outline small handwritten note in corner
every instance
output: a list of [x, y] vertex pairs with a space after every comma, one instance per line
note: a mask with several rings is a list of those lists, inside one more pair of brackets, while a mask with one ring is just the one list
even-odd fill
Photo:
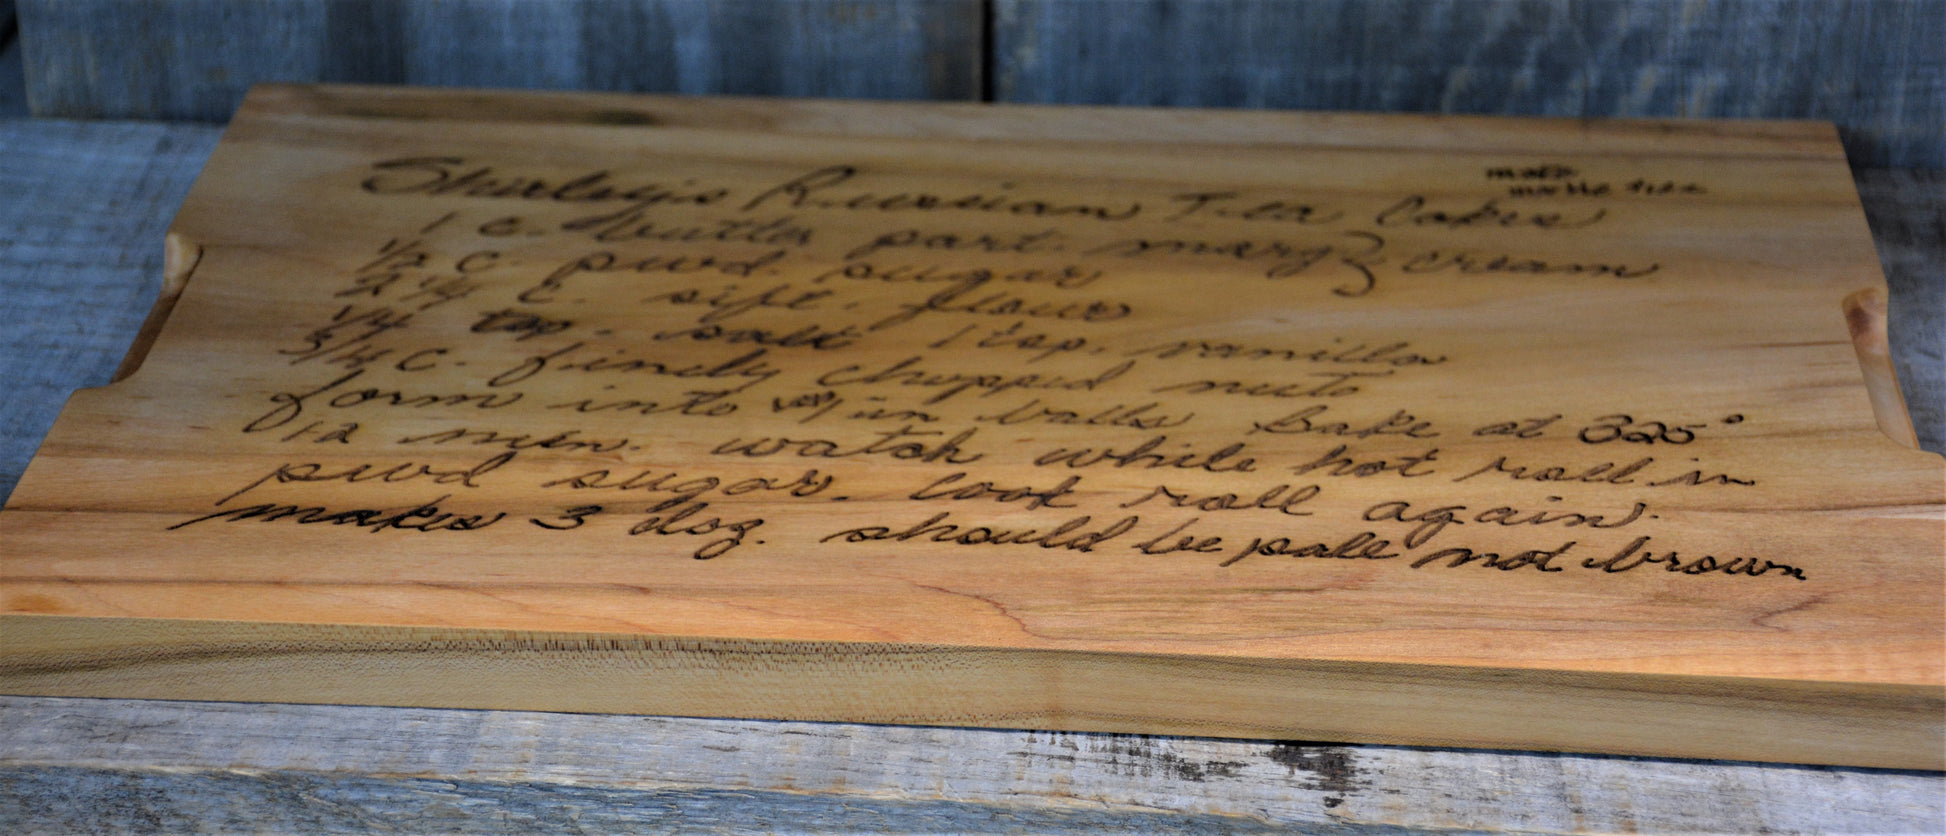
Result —
[[[1, 517], [8, 622], [49, 646], [139, 622], [166, 644], [218, 647], [194, 658], [102, 644], [131, 674], [92, 657], [0, 667], [0, 683], [37, 692], [446, 704], [398, 673], [360, 672], [359, 653], [425, 652], [427, 670], [478, 688], [455, 704], [1383, 740], [1935, 767], [1942, 677], [1941, 463], [1879, 434], [1839, 302], [1878, 275], [1840, 150], [1801, 126], [1713, 125], [1707, 131], [1513, 121], [1253, 114], [1216, 118], [1208, 139], [1072, 140], [1096, 113], [781, 102], [761, 128], [711, 102], [343, 90], [306, 98], [287, 89], [254, 95], [175, 223], [202, 258], [137, 375], [72, 403]], [[581, 107], [669, 108], [650, 128], [576, 123]], [[333, 676], [331, 688], [267, 684], [242, 673], [264, 663]], [[1583, 722], [1592, 710], [1657, 719], [1658, 728], [1618, 737]], [[422, 105], [438, 120], [359, 117], [361, 96]], [[569, 672], [543, 690], [514, 672], [534, 653]], [[1182, 131], [1180, 113], [1118, 110], [1118, 123]], [[621, 683], [613, 653], [662, 673]], [[1498, 717], [1455, 732], [1454, 712]], [[1787, 736], [1747, 720], [1792, 717]], [[282, 647], [272, 664], [243, 647]]]

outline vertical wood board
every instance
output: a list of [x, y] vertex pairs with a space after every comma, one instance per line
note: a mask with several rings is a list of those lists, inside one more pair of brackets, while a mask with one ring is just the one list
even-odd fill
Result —
[[[1941, 702], [1941, 466], [1885, 434], [1909, 435], [1883, 344], [1882, 283], [1850, 178], [1828, 128], [1810, 124], [1644, 123], [806, 103], [280, 88], [264, 90], [233, 124], [173, 227], [165, 324], [114, 386], [77, 393], [0, 517], [8, 652], [0, 682], [17, 692], [619, 711], [1430, 743], [1938, 768]], [[1133, 131], [1086, 140], [1106, 117]]]
[[1837, 122], [1856, 166], [1946, 167], [1946, 10], [1931, 0], [1832, 3], [1819, 0], [1348, 0], [1185, 2], [1178, 0], [995, 0], [994, 90], [999, 101], [1609, 117], [1810, 118]]
[[37, 116], [222, 121], [229, 117], [250, 85], [261, 82], [355, 82], [455, 86], [906, 99], [967, 99], [979, 96], [981, 10], [976, 0], [728, 0], [444, 0], [428, 3], [381, 0], [59, 0], [19, 4], [30, 101]]

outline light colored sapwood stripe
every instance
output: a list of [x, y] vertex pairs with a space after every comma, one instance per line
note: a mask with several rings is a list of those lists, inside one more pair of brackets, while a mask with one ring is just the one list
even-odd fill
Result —
[[0, 120], [0, 238], [0, 288], [7, 301], [0, 326], [0, 448], [0, 497], [9, 493], [69, 394], [78, 387], [106, 384], [159, 291], [163, 233], [217, 139], [218, 129], [202, 126], [26, 120]]
[[1946, 451], [1946, 171], [1869, 170], [1856, 172], [1860, 193], [1887, 278], [1890, 297], [1889, 323], [1893, 355], [1912, 421], [1922, 447], [1937, 452]]
[[1946, 18], [1935, 0], [1833, 3], [1815, 0], [1351, 0], [1185, 2], [1178, 0], [995, 0], [993, 89], [999, 101], [1575, 116], [1823, 118], [1841, 126], [1854, 164], [1946, 168]]
[[446, 0], [434, 2], [371, 0], [23, 0], [19, 6], [31, 104], [42, 116], [226, 120], [250, 84], [267, 81], [325, 81], [548, 89], [582, 89], [908, 99], [968, 99], [979, 95], [981, 10], [976, 0]]
[[1011, 808], [1020, 821], [1061, 825], [1065, 816], [1087, 811], [1129, 816], [1136, 811], [1219, 818], [1202, 824], [1264, 822], [1289, 825], [1542, 832], [1924, 832], [1936, 830], [1946, 814], [1946, 775], [1751, 764], [1094, 734], [484, 711], [0, 697], [0, 762], [49, 792], [58, 786], [85, 788], [100, 777], [59, 777], [62, 770], [214, 773], [265, 770], [295, 784], [324, 780], [314, 776], [365, 776], [375, 786], [345, 791], [348, 805], [364, 792], [380, 810], [386, 793], [418, 793], [430, 781], [608, 789], [672, 800], [692, 791], [751, 792], [750, 806], [802, 811], [763, 794], [781, 792], [832, 798], [891, 817], [929, 814], [924, 805], [951, 803], [971, 817]]

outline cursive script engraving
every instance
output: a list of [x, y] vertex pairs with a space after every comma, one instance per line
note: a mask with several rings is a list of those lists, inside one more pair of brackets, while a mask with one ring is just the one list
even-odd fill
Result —
[[[251, 521], [392, 531], [472, 531], [514, 516], [524, 537], [595, 540], [708, 561], [815, 546], [834, 549], [990, 550], [1142, 561], [1204, 560], [1227, 572], [1332, 572], [1331, 565], [1504, 580], [1589, 572], [1626, 581], [1657, 565], [1682, 578], [1811, 577], [1802, 565], [1683, 542], [1670, 528], [1685, 495], [1720, 497], [1764, 483], [1747, 462], [1717, 466], [1721, 446], [1749, 427], [1744, 410], [1715, 413], [1624, 401], [1593, 411], [1546, 391], [1478, 410], [1443, 387], [1508, 366], [1496, 349], [1463, 350], [1443, 332], [1366, 316], [1445, 280], [1489, 306], [1554, 282], [1654, 280], [1674, 257], [1602, 244], [1640, 203], [1708, 193], [1554, 163], [1492, 168], [1476, 193], [1402, 185], [1356, 196], [1282, 182], [1245, 187], [938, 175], [865, 160], [700, 169], [603, 162], [579, 168], [447, 152], [377, 158], [343, 185], [384, 207], [421, 207], [331, 280], [269, 352], [281, 366], [241, 400], [233, 430], [278, 450], [295, 443], [331, 454], [271, 454], [176, 531]], [[430, 485], [451, 493], [403, 507], [389, 494]]]

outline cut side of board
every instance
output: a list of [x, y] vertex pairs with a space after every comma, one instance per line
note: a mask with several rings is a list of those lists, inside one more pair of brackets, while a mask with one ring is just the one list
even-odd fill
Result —
[[1628, 122], [903, 104], [272, 86], [251, 93], [173, 224], [164, 293], [115, 384], [75, 393], [0, 517], [0, 692], [733, 716], [1353, 741], [1944, 769], [1946, 759], [1946, 468], [1912, 439], [1883, 350], [1883, 278], [1834, 132], [1824, 123]]

